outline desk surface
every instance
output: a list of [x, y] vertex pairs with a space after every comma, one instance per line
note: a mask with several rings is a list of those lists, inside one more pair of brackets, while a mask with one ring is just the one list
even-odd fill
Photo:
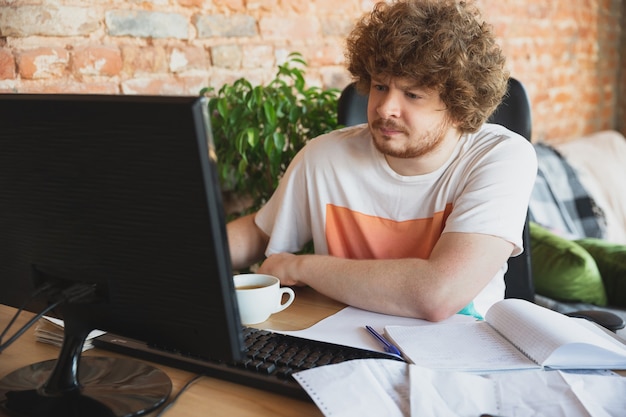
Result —
[[[286, 397], [213, 378], [204, 377], [191, 386], [177, 401], [165, 415], [181, 417], [215, 415], [246, 417], [251, 416], [314, 416], [318, 417], [323, 415], [313, 403]], [[297, 330], [306, 328], [341, 309], [344, 305], [328, 298], [309, 288], [296, 288], [296, 298], [291, 307], [274, 315], [267, 321], [256, 326], [262, 328], [270, 328], [278, 330]], [[36, 342], [33, 327], [0, 355], [0, 376], [4, 376], [14, 370], [32, 363], [57, 358], [58, 348], [42, 343]], [[170, 398], [177, 394], [186, 382], [195, 376], [192, 373], [156, 364], [157, 367], [164, 370], [172, 380], [173, 388]], [[6, 326], [15, 310], [0, 304], [0, 330]], [[111, 356], [121, 356], [111, 352], [94, 349], [84, 355]], [[24, 313], [12, 329], [17, 329], [31, 317], [32, 313]]]
[[[313, 403], [286, 397], [213, 378], [204, 377], [191, 386], [164, 416], [190, 417], [210, 415], [221, 416], [232, 415], [240, 417], [252, 416], [257, 417], [270, 416], [274, 417], [287, 416], [318, 417], [323, 415]], [[340, 310], [344, 305], [322, 295], [309, 288], [296, 288], [296, 298], [292, 306], [282, 312], [274, 315], [267, 321], [256, 327], [280, 330], [299, 330], [309, 327], [324, 318]], [[29, 364], [50, 359], [57, 358], [58, 348], [37, 342], [32, 328], [0, 355], [0, 377]], [[171, 398], [176, 395], [186, 382], [195, 376], [192, 373], [156, 364], [159, 368], [164, 370], [172, 380], [173, 386]], [[0, 330], [4, 328], [16, 310], [0, 304]], [[84, 355], [113, 356], [122, 356], [111, 352], [94, 349]], [[13, 329], [17, 329], [31, 317], [32, 313], [24, 313]], [[619, 375], [626, 376], [626, 371], [619, 371]]]

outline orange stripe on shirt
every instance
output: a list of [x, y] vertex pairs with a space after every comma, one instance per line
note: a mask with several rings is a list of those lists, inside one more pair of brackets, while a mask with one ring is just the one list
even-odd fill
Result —
[[338, 257], [354, 259], [395, 259], [411, 257], [415, 257], [424, 259], [428, 258], [434, 246], [442, 233], [445, 223], [452, 209], [452, 205], [448, 204], [444, 211], [438, 212], [431, 218], [426, 218], [403, 221], [397, 221], [361, 213], [346, 208], [328, 204], [326, 208], [326, 237], [329, 254]]

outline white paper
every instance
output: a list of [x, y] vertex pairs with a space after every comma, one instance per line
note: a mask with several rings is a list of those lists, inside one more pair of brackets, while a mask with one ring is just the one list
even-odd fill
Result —
[[597, 417], [609, 417], [621, 415], [626, 415], [626, 378], [620, 376], [616, 374], [613, 376], [608, 376], [597, 374], [586, 375], [582, 378], [576, 373], [572, 373], [565, 371], [559, 373], [571, 388], [590, 416]]
[[[383, 346], [366, 331], [365, 326], [369, 325], [382, 334], [386, 325], [403, 325], [407, 326], [428, 325], [434, 325], [434, 323], [419, 319], [387, 315], [364, 310], [349, 306], [306, 329], [297, 331], [279, 331], [279, 333], [288, 334], [308, 339], [317, 340], [365, 349], [384, 352]], [[472, 322], [477, 319], [466, 315], [456, 315], [440, 323]]]
[[467, 371], [479, 372], [501, 370], [541, 368], [516, 348], [496, 331], [487, 322], [474, 322], [470, 323], [451, 323], [419, 328], [419, 336], [416, 336], [415, 328], [408, 326], [386, 326], [386, 333], [403, 351], [404, 355], [415, 364], [433, 369]]
[[[53, 345], [59, 347], [62, 345], [64, 336], [64, 321], [53, 317], [43, 316], [39, 321], [35, 329], [35, 336], [37, 341]], [[92, 339], [106, 333], [104, 331], [98, 330], [94, 330], [89, 333], [83, 345], [82, 352], [93, 348]]]
[[[523, 300], [513, 299], [505, 299], [493, 305], [486, 314], [486, 320], [516, 346], [522, 349], [538, 363], [546, 367], [559, 368], [572, 368], [578, 366], [586, 368], [595, 368], [626, 369], [626, 348], [622, 345], [618, 344], [614, 339], [590, 330], [586, 327], [581, 325], [581, 320], [571, 318], [557, 312]], [[582, 363], [581, 358], [589, 358], [587, 363]]]
[[603, 371], [574, 372], [568, 371], [538, 371], [510, 372], [491, 374], [486, 377], [498, 383], [501, 393], [501, 402], [500, 413], [504, 416], [594, 417], [624, 417], [626, 410], [626, 378]]
[[496, 383], [477, 375], [451, 372], [443, 373], [396, 361], [380, 359], [369, 359], [344, 362], [336, 365], [329, 365], [297, 373], [293, 376], [304, 388], [325, 416], [330, 417], [399, 417], [406, 416], [429, 417], [476, 417], [484, 413], [497, 414]]
[[410, 379], [411, 405], [411, 416], [456, 417], [475, 417], [485, 414], [500, 415], [498, 390], [497, 383], [481, 376], [466, 373], [454, 372], [441, 372], [412, 365], [409, 367]]
[[626, 378], [604, 371], [592, 371], [584, 372], [531, 370], [502, 372], [485, 375], [446, 371], [438, 371], [390, 360], [369, 359], [346, 362], [316, 368], [295, 374], [296, 379], [313, 399], [326, 417], [378, 417], [382, 416], [447, 417], [475, 417], [485, 413], [510, 417], [548, 416], [553, 417], [624, 417], [626, 408]]
[[294, 378], [301, 384], [325, 416], [342, 417], [357, 417], [372, 416], [399, 417], [408, 416], [410, 412], [409, 395], [410, 384], [407, 363], [383, 359], [375, 360], [355, 360], [316, 368], [294, 374]]

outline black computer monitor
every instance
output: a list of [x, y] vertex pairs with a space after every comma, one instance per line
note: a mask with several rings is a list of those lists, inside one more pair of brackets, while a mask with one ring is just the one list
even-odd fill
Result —
[[[0, 95], [0, 303], [20, 307], [38, 287], [48, 288], [44, 295], [32, 301], [26, 309], [37, 313], [63, 296], [63, 289], [88, 294], [63, 304], [54, 312], [65, 321], [65, 341], [58, 359], [19, 370], [0, 381], [1, 405], [25, 415], [37, 415], [37, 408], [62, 410], [57, 414], [90, 416], [138, 415], [159, 406], [169, 395], [172, 382], [157, 370], [130, 359], [97, 358], [79, 353], [89, 330], [100, 329], [176, 350], [227, 360], [241, 360], [243, 342], [234, 289], [215, 157], [206, 101], [197, 97], [114, 96], [96, 95]], [[42, 387], [38, 386], [41, 371], [50, 377]], [[127, 385], [121, 389], [108, 378], [117, 379]], [[144, 393], [148, 399], [134, 403]]]

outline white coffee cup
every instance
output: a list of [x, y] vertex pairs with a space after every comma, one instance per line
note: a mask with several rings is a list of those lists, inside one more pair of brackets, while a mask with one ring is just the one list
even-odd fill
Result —
[[[282, 311], [294, 302], [295, 295], [294, 291], [288, 287], [280, 287], [280, 282], [278, 278], [270, 275], [249, 273], [251, 274], [242, 274], [233, 276], [241, 321], [245, 325], [255, 324], [263, 322], [271, 316], [269, 315]], [[283, 294], [287, 294], [288, 298], [283, 302]]]

